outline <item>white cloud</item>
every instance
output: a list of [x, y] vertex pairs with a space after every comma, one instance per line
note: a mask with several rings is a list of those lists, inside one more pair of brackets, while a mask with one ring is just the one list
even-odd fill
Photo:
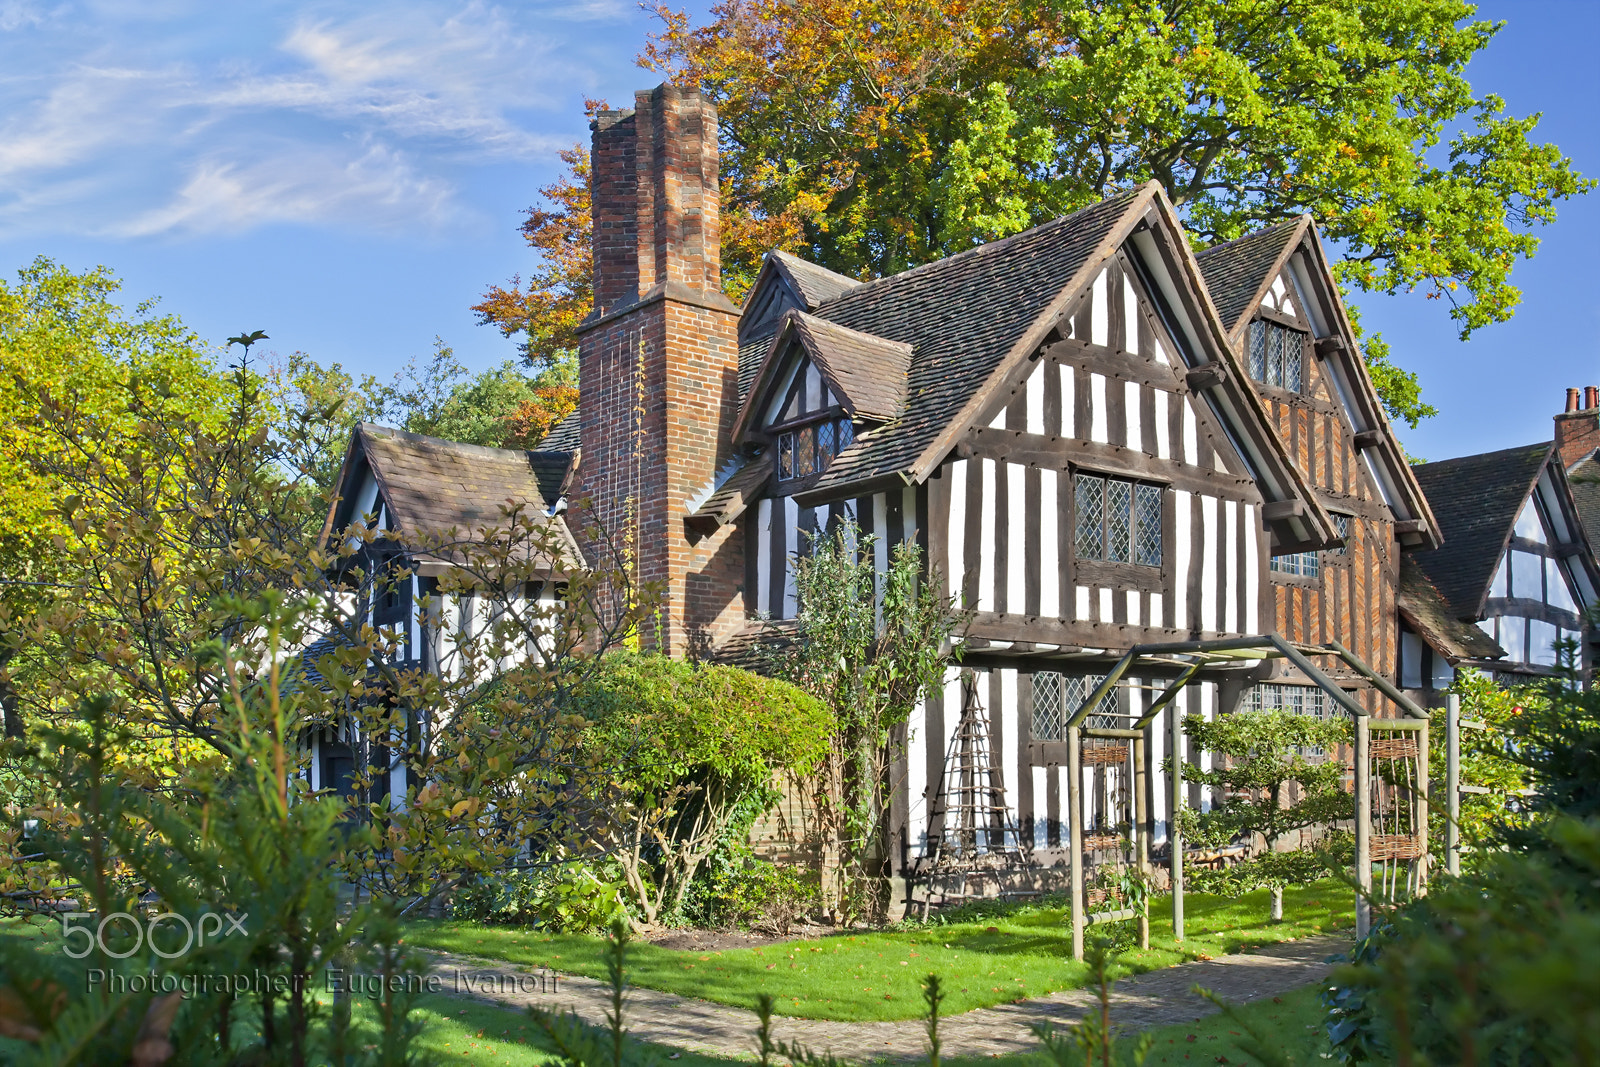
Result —
[[355, 216], [369, 226], [429, 228], [448, 222], [458, 213], [449, 183], [417, 173], [404, 157], [383, 146], [373, 145], [351, 158], [331, 151], [288, 154], [246, 165], [216, 158], [196, 165], [186, 183], [169, 202], [107, 229], [114, 236], [137, 237], [186, 232], [235, 232], [270, 223], [340, 224]]
[[[574, 129], [573, 98], [591, 81], [590, 50], [614, 50], [595, 34], [595, 22], [627, 18], [623, 0], [585, 0], [543, 12], [525, 7], [510, 11], [476, 2], [449, 6], [417, 0], [345, 9], [290, 9], [235, 25], [224, 8], [192, 8], [156, 20], [119, 21], [105, 11], [66, 22], [27, 0], [0, 0], [0, 29], [23, 25], [40, 45], [28, 61], [0, 74], [0, 236], [30, 227], [138, 237], [168, 233], [231, 232], [281, 220], [386, 229], [402, 218], [431, 225], [471, 213], [455, 200], [464, 173], [488, 163], [548, 161], [574, 138], [549, 133], [551, 124]], [[63, 202], [64, 190], [97, 190], [80, 203]]]

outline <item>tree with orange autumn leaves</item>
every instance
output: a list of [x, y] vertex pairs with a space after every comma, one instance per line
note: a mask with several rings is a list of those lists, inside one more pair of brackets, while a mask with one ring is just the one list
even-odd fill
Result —
[[[1555, 146], [1531, 140], [1540, 116], [1507, 116], [1502, 98], [1472, 90], [1464, 70], [1499, 30], [1460, 0], [721, 0], [700, 27], [664, 4], [640, 62], [679, 83], [703, 86], [720, 115], [724, 278], [731, 297], [741, 299], [767, 250], [781, 247], [843, 274], [864, 278], [890, 274], [1038, 224], [1150, 179], [1162, 182], [1198, 246], [1210, 246], [1309, 211], [1343, 257], [1334, 268], [1346, 288], [1389, 293], [1416, 291], [1447, 305], [1462, 334], [1511, 317], [1521, 295], [1509, 278], [1516, 260], [1532, 257], [1559, 201], [1592, 188]], [[525, 356], [535, 365], [571, 349], [574, 328], [591, 307], [586, 152], [577, 146], [522, 227], [542, 266], [528, 282], [493, 288], [476, 308], [483, 320], [526, 338]], [[1412, 422], [1431, 414], [1414, 375], [1392, 364], [1381, 338], [1369, 336], [1363, 347], [1390, 415]]]

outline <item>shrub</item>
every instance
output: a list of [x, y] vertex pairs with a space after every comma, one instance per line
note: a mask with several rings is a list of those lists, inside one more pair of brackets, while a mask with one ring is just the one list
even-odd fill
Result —
[[709, 926], [734, 926], [765, 931], [780, 936], [788, 936], [795, 922], [821, 904], [820, 887], [815, 872], [792, 866], [770, 863], [745, 854], [715, 866], [688, 904], [686, 911], [692, 919]]
[[597, 932], [608, 928], [615, 918], [626, 913], [625, 888], [619, 865], [613, 861], [586, 863], [568, 860], [484, 878], [456, 892], [450, 903], [451, 918], [481, 922], [526, 925], [557, 932]]

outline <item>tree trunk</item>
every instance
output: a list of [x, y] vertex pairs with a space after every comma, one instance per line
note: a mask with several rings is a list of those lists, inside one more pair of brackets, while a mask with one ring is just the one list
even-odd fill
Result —
[[1270, 917], [1272, 922], [1283, 922], [1283, 886], [1272, 886], [1271, 913]]
[[8, 739], [25, 740], [25, 729], [18, 704], [18, 697], [9, 674], [9, 664], [15, 653], [13, 649], [6, 647], [0, 649], [0, 709], [3, 709], [4, 725], [4, 736]]

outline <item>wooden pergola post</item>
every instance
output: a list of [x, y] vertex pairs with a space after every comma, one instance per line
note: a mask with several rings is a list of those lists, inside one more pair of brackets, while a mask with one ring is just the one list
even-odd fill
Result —
[[[1136, 736], [1132, 741], [1134, 768], [1134, 801], [1136, 860], [1142, 882], [1148, 888], [1150, 872], [1150, 807], [1147, 794], [1151, 778], [1148, 762], [1149, 756], [1148, 748], [1144, 736]], [[1148, 950], [1150, 946], [1149, 904], [1147, 895], [1141, 902], [1138, 917], [1138, 936], [1140, 949]]]
[[1460, 874], [1460, 696], [1452, 693], [1447, 699], [1446, 779], [1445, 783], [1446, 795], [1445, 861], [1448, 873], [1454, 877]]
[[1068, 780], [1069, 844], [1070, 858], [1072, 951], [1074, 960], [1082, 960], [1084, 956], [1085, 905], [1083, 867], [1083, 826], [1081, 740], [1080, 728], [1074, 723], [1066, 728]]
[[1421, 719], [1417, 742], [1417, 753], [1416, 821], [1414, 825], [1421, 838], [1421, 850], [1418, 858], [1415, 893], [1420, 897], [1426, 895], [1429, 869], [1431, 857], [1429, 851], [1429, 802], [1428, 797], [1429, 775], [1429, 719]]
[[1370, 772], [1370, 728], [1367, 715], [1357, 715], [1355, 719], [1355, 748], [1354, 787], [1356, 806], [1356, 817], [1355, 821], [1357, 898], [1356, 903], [1356, 931], [1358, 939], [1366, 936], [1371, 928], [1370, 896], [1372, 885], [1371, 854], [1371, 824], [1372, 810]]
[[1174, 702], [1170, 707], [1171, 790], [1169, 832], [1172, 914], [1174, 937], [1177, 942], [1184, 941], [1184, 846], [1179, 820], [1184, 804], [1184, 735], [1181, 717]]

